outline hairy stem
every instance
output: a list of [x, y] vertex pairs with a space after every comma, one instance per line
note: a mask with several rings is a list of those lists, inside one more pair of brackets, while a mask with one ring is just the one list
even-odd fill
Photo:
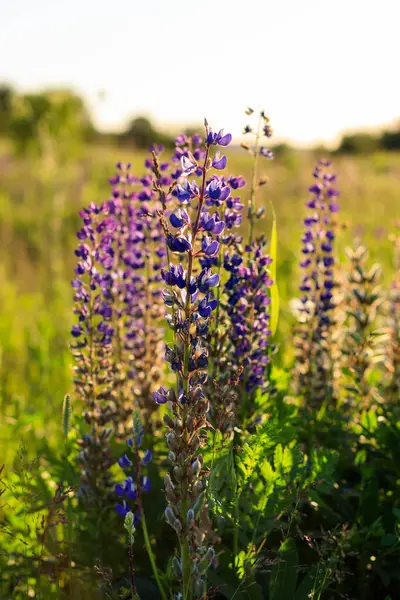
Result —
[[251, 187], [249, 203], [248, 208], [248, 216], [250, 224], [249, 239], [249, 245], [251, 245], [253, 241], [254, 235], [254, 220], [255, 198], [257, 183], [257, 173], [258, 153], [259, 141], [261, 134], [261, 126], [263, 118], [261, 111], [259, 117], [254, 147], [254, 156], [252, 170], [251, 183]]
[[[190, 291], [190, 282], [192, 274], [195, 245], [205, 193], [207, 167], [209, 152], [209, 146], [207, 146], [203, 169], [201, 189], [195, 222], [193, 227], [192, 238], [192, 249], [189, 251], [186, 286], [185, 320], [190, 325], [190, 304], [191, 300]], [[191, 600], [193, 590], [191, 578], [192, 576], [192, 568], [190, 556], [189, 540], [186, 535], [181, 542], [181, 555], [183, 582], [183, 600]], [[184, 394], [189, 393], [189, 370], [190, 348], [191, 343], [190, 336], [190, 326], [188, 326], [188, 330], [185, 336], [184, 341], [183, 374], [182, 372]], [[188, 495], [188, 490], [183, 490], [182, 507], [182, 516], [185, 520], [190, 505]], [[184, 437], [188, 438], [187, 424], [188, 414], [190, 407], [185, 405], [183, 415], [183, 425]]]

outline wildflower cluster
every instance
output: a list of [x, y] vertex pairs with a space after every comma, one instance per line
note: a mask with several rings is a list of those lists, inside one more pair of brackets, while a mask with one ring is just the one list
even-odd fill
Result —
[[132, 396], [141, 408], [146, 427], [151, 425], [150, 421], [154, 408], [152, 393], [161, 376], [161, 358], [163, 351], [163, 330], [161, 326], [164, 312], [160, 288], [161, 270], [164, 266], [166, 253], [160, 225], [150, 214], [150, 202], [152, 202], [151, 178], [148, 174], [138, 179], [131, 174], [130, 166], [118, 163], [116, 175], [109, 180], [113, 186], [112, 198], [109, 202], [109, 209], [112, 216], [114, 256], [113, 273], [113, 285], [111, 291], [112, 302], [114, 307], [113, 318], [116, 335], [115, 370], [118, 375], [118, 402], [125, 424], [131, 410]]
[[[212, 358], [213, 392], [219, 402], [213, 402], [212, 409], [214, 416], [213, 422], [218, 429], [226, 433], [233, 429], [239, 409], [242, 416], [252, 414], [251, 401], [258, 389], [263, 387], [266, 382], [266, 366], [269, 362], [268, 349], [268, 339], [271, 333], [269, 325], [270, 317], [269, 311], [270, 297], [269, 287], [273, 284], [268, 267], [272, 261], [266, 250], [267, 243], [265, 237], [254, 239], [254, 229], [255, 221], [263, 216], [264, 208], [255, 209], [255, 197], [257, 190], [267, 182], [265, 176], [258, 179], [257, 164], [258, 155], [273, 159], [273, 153], [260, 145], [260, 141], [263, 136], [270, 137], [272, 133], [268, 117], [261, 110], [254, 145], [244, 144], [245, 148], [253, 155], [253, 169], [247, 215], [250, 224], [249, 241], [243, 248], [243, 237], [233, 231], [242, 224], [244, 207], [239, 197], [234, 197], [225, 213], [226, 233], [221, 239], [221, 252], [214, 262], [220, 273], [224, 273], [225, 285], [217, 291], [221, 306], [217, 310], [216, 327], [212, 332], [209, 346]], [[228, 182], [232, 190], [237, 190], [243, 187], [246, 183], [243, 177], [229, 176]], [[252, 128], [248, 125], [243, 133], [252, 133]], [[247, 109], [247, 114], [253, 114], [252, 109]], [[240, 394], [241, 402], [237, 401]]]
[[[208, 352], [206, 342], [212, 316], [219, 303], [214, 293], [220, 282], [219, 274], [213, 272], [210, 266], [200, 264], [200, 259], [210, 260], [218, 255], [220, 248], [219, 238], [225, 227], [216, 208], [224, 205], [230, 195], [230, 189], [223, 178], [208, 175], [212, 169], [221, 170], [226, 167], [226, 157], [217, 152], [212, 158], [211, 151], [213, 146], [227, 146], [231, 140], [230, 134], [212, 132], [206, 123], [206, 137], [203, 150], [196, 153], [203, 158], [201, 164], [191, 150], [181, 155], [181, 173], [184, 178], [172, 191], [175, 207], [170, 210], [169, 223], [165, 225], [166, 243], [171, 254], [176, 258], [162, 274], [167, 287], [163, 292], [165, 304], [173, 309], [168, 321], [174, 333], [175, 343], [166, 347], [166, 358], [177, 377], [177, 390], [161, 388], [153, 394], [157, 404], [168, 404], [171, 413], [165, 415], [165, 423], [168, 427], [167, 440], [170, 460], [173, 466], [172, 475], [167, 474], [165, 478], [165, 488], [168, 504], [165, 514], [167, 522], [174, 528], [180, 540], [182, 555], [174, 560], [174, 571], [183, 582], [183, 587], [196, 597], [202, 597], [206, 590], [204, 575], [215, 557], [213, 548], [207, 546], [208, 526], [206, 512], [200, 510], [204, 507], [205, 473], [200, 449], [203, 444], [209, 408], [209, 400], [204, 393], [204, 386], [207, 380], [208, 362]], [[200, 182], [186, 179], [194, 174], [200, 176]]]
[[225, 267], [230, 273], [230, 277], [225, 286], [227, 297], [227, 312], [232, 326], [231, 335], [231, 341], [233, 348], [233, 354], [236, 364], [244, 366], [244, 386], [247, 393], [252, 393], [257, 388], [261, 388], [265, 381], [265, 370], [269, 361], [268, 352], [268, 339], [271, 334], [269, 323], [270, 318], [269, 307], [271, 300], [269, 293], [269, 288], [273, 283], [268, 268], [272, 260], [264, 251], [265, 244], [262, 240], [246, 246], [242, 257], [234, 256], [224, 262]]
[[79, 244], [75, 252], [78, 261], [75, 270], [76, 276], [72, 283], [75, 293], [75, 312], [79, 322], [72, 327], [72, 336], [76, 340], [72, 345], [72, 350], [76, 363], [74, 380], [76, 391], [85, 404], [84, 419], [91, 429], [80, 441], [81, 451], [78, 458], [82, 466], [82, 477], [81, 492], [86, 496], [101, 497], [111, 486], [109, 469], [113, 462], [109, 446], [109, 439], [112, 432], [111, 426], [116, 417], [116, 409], [113, 397], [114, 373], [112, 369], [112, 343], [114, 332], [112, 325], [112, 308], [109, 302], [111, 283], [112, 249], [110, 237], [103, 235], [108, 214], [108, 205], [97, 206], [93, 203], [79, 213], [84, 224], [78, 233]]
[[[113, 429], [103, 427], [110, 424], [117, 435], [125, 438], [133, 400], [141, 408], [146, 427], [151, 427], [151, 417], [155, 409], [152, 393], [161, 376], [163, 347], [163, 330], [161, 325], [164, 315], [164, 306], [160, 289], [161, 273], [166, 255], [161, 226], [149, 212], [149, 202], [154, 194], [151, 188], [152, 178], [148, 175], [138, 179], [131, 174], [131, 164], [118, 163], [116, 174], [109, 179], [112, 186], [111, 199], [99, 207], [93, 204], [81, 212], [83, 226], [77, 235], [80, 242], [76, 254], [79, 260], [75, 271], [77, 276], [73, 282], [78, 322], [72, 329], [72, 336], [78, 340], [73, 349], [77, 364], [77, 394], [90, 406], [84, 417], [93, 430], [83, 437], [80, 459], [94, 465], [96, 461], [84, 458], [99, 445], [99, 454], [107, 453], [108, 441]], [[109, 457], [98, 467], [103, 477], [109, 479], [108, 471], [113, 459]], [[103, 428], [100, 439], [94, 432], [99, 426]], [[84, 485], [91, 489], [96, 483], [92, 481]]]
[[[385, 296], [380, 287], [380, 268], [368, 265], [368, 250], [356, 242], [342, 268], [337, 259], [336, 220], [338, 194], [329, 161], [320, 161], [315, 168], [301, 242], [301, 293], [297, 303], [298, 326], [295, 341], [286, 335], [280, 362], [273, 361], [279, 302], [276, 267], [279, 225], [272, 205], [265, 228], [262, 197], [267, 179], [258, 173], [262, 158], [271, 159], [269, 120], [261, 110], [256, 128], [246, 124], [244, 133], [254, 140], [245, 146], [253, 158], [251, 180], [225, 172], [228, 162], [224, 149], [231, 143], [231, 135], [205, 127], [205, 135], [178, 135], [169, 161], [160, 145], [153, 146], [140, 175], [134, 175], [130, 164], [117, 163], [108, 200], [82, 209], [73, 284], [75, 299], [72, 351], [75, 359], [75, 391], [83, 410], [83, 419], [70, 417], [79, 410], [66, 393], [63, 408], [64, 444], [45, 445], [47, 456], [27, 461], [27, 449], [20, 448], [13, 470], [0, 470], [1, 530], [6, 540], [0, 550], [0, 596], [23, 595], [59, 598], [71, 589], [84, 596], [101, 587], [100, 595], [163, 600], [205, 600], [209, 598], [309, 598], [314, 597], [395, 598], [398, 585], [400, 497], [399, 483], [400, 289], [398, 261], [391, 290]], [[25, 518], [36, 514], [38, 527], [26, 528]], [[79, 499], [74, 499], [76, 481], [81, 477]], [[294, 395], [289, 387], [292, 377], [297, 381]], [[73, 428], [78, 425], [78, 456]], [[281, 174], [286, 169], [284, 161], [276, 167]], [[284, 293], [291, 284], [282, 280]], [[23, 431], [18, 421], [14, 433]]]
[[369, 396], [369, 387], [366, 378], [377, 356], [377, 344], [380, 340], [380, 336], [376, 334], [374, 326], [377, 312], [383, 300], [379, 284], [381, 270], [378, 264], [367, 267], [368, 251], [366, 247], [356, 243], [355, 248], [347, 248], [346, 253], [350, 262], [350, 267], [345, 288], [345, 309], [346, 315], [341, 342], [341, 363], [346, 382], [342, 387], [346, 391], [343, 402], [347, 405], [355, 402], [356, 395], [360, 395], [363, 399], [363, 403], [366, 407], [372, 400]]
[[149, 465], [152, 459], [152, 452], [148, 449], [141, 453], [140, 451], [143, 440], [144, 433], [144, 429], [141, 423], [140, 413], [136, 410], [134, 414], [133, 434], [128, 441], [128, 446], [132, 454], [133, 462], [125, 452], [118, 460], [118, 464], [125, 473], [129, 472], [133, 469], [133, 475], [128, 475], [122, 484], [118, 483], [115, 486], [115, 494], [121, 500], [116, 505], [116, 510], [119, 516], [123, 518], [130, 512], [134, 515], [133, 526], [136, 527], [141, 518], [143, 509], [142, 504], [142, 493], [150, 491], [150, 480], [148, 476], [143, 473], [143, 469]]
[[320, 160], [313, 173], [316, 182], [309, 188], [311, 196], [306, 205], [310, 212], [304, 220], [305, 231], [301, 240], [303, 259], [300, 264], [303, 273], [299, 289], [302, 294], [297, 313], [300, 323], [297, 329], [296, 346], [296, 374], [298, 391], [302, 394], [309, 394], [309, 401], [317, 404], [331, 395], [331, 358], [329, 348], [331, 329], [333, 322], [332, 312], [334, 307], [333, 292], [335, 286], [333, 246], [335, 237], [333, 216], [338, 210], [337, 198], [339, 193], [333, 185], [337, 177], [329, 171], [330, 161]]

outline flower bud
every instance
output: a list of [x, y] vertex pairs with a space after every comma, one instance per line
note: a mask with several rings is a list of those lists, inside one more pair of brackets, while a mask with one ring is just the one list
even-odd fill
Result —
[[175, 479], [179, 482], [181, 481], [183, 477], [183, 473], [181, 467], [177, 465], [174, 466], [173, 472]]
[[164, 477], [164, 483], [165, 487], [173, 490], [175, 487], [175, 486], [172, 481], [171, 477], [169, 473], [167, 473]]
[[173, 527], [174, 527], [174, 525], [176, 518], [175, 514], [173, 510], [170, 506], [167, 506], [164, 513], [167, 523]]
[[189, 509], [187, 513], [186, 519], [187, 527], [190, 528], [193, 526], [194, 522], [195, 515], [193, 509]]
[[179, 519], [175, 519], [174, 524], [173, 522], [173, 527], [178, 534], [182, 532], [182, 525]]
[[205, 583], [203, 579], [199, 578], [195, 583], [194, 588], [195, 596], [201, 598], [204, 596], [206, 589]]
[[167, 414], [165, 414], [163, 418], [164, 422], [164, 424], [168, 427], [172, 429], [174, 428], [174, 422], [172, 418]]
[[173, 574], [176, 579], [181, 579], [182, 575], [182, 571], [181, 562], [178, 557], [175, 556], [172, 560], [171, 566]]
[[192, 489], [192, 494], [194, 497], [198, 497], [201, 493], [203, 490], [203, 486], [201, 481], [199, 480], [198, 480], [193, 484]]
[[191, 469], [192, 473], [195, 475], [200, 472], [201, 466], [200, 462], [197, 458], [192, 464]]
[[175, 434], [172, 432], [171, 432], [167, 434], [166, 439], [168, 447], [172, 450], [176, 450], [178, 446]]

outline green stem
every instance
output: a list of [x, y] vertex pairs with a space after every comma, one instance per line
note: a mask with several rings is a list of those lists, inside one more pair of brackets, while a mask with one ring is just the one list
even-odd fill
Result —
[[240, 494], [238, 482], [238, 472], [236, 460], [236, 448], [241, 446], [239, 445], [240, 439], [239, 435], [237, 431], [235, 431], [233, 439], [233, 462], [235, 474], [235, 488], [236, 486], [235, 495], [234, 518], [234, 537], [233, 541], [235, 567], [236, 565], [236, 560], [239, 553], [239, 531], [240, 511], [239, 506]]
[[[200, 217], [205, 195], [207, 166], [209, 153], [209, 146], [207, 146], [203, 169], [202, 181], [196, 217], [192, 232], [192, 248], [188, 255], [188, 263], [186, 285], [185, 320], [190, 323], [190, 308], [191, 296], [189, 291], [191, 278], [193, 269], [193, 262], [196, 238], [199, 228]], [[181, 541], [181, 554], [183, 586], [183, 600], [191, 600], [193, 592], [192, 581], [192, 569], [188, 536], [185, 536]], [[190, 348], [191, 344], [189, 327], [184, 340], [184, 344], [183, 371], [182, 375], [184, 392], [186, 396], [189, 391], [189, 370]], [[181, 513], [183, 521], [186, 518], [187, 512], [190, 506], [190, 500], [187, 489], [182, 489], [182, 508]], [[188, 412], [189, 408], [186, 404], [183, 414], [183, 425], [184, 437], [188, 438], [187, 423]]]
[[261, 134], [261, 126], [263, 118], [261, 111], [259, 117], [254, 147], [254, 155], [252, 171], [251, 184], [250, 198], [248, 207], [249, 211], [248, 216], [250, 224], [249, 239], [249, 245], [251, 245], [253, 241], [254, 235], [254, 219], [255, 197], [256, 190], [257, 184], [257, 173], [258, 153], [259, 141]]
[[[189, 544], [187, 536], [181, 541], [181, 559], [182, 567], [183, 589], [182, 588], [183, 596], [183, 600], [192, 600], [192, 592], [193, 590], [191, 578], [192, 574], [192, 568], [191, 561]], [[187, 512], [187, 501], [182, 504], [183, 512]]]
[[156, 564], [154, 555], [152, 551], [145, 517], [144, 512], [142, 507], [141, 516], [141, 521], [144, 538], [145, 543], [147, 551], [153, 572], [162, 600], [168, 600], [167, 596], [165, 592], [159, 576], [158, 570]]
[[219, 374], [219, 361], [215, 360], [217, 356], [218, 340], [219, 320], [220, 316], [221, 289], [221, 273], [223, 256], [223, 247], [222, 240], [221, 238], [218, 259], [218, 268], [219, 284], [216, 291], [216, 298], [218, 303], [216, 309], [213, 350], [213, 359], [214, 357], [212, 368], [212, 379], [216, 378]]
[[239, 502], [240, 495], [239, 494], [238, 489], [236, 489], [236, 494], [234, 516], [234, 539], [233, 543], [234, 551], [235, 563], [239, 552], [239, 521], [240, 517]]

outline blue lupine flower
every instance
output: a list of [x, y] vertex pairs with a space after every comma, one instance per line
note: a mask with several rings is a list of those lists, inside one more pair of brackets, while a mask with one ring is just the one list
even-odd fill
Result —
[[181, 235], [176, 235], [168, 234], [166, 239], [169, 249], [173, 252], [179, 253], [183, 253], [188, 251], [192, 248], [191, 244], [188, 239]]
[[130, 460], [126, 454], [125, 454], [120, 458], [118, 459], [118, 463], [121, 468], [127, 468], [131, 467], [133, 463]]
[[212, 257], [216, 255], [219, 251], [220, 245], [217, 240], [211, 240], [213, 239], [207, 236], [204, 236], [202, 242], [202, 249], [205, 254], [210, 257]]
[[158, 391], [153, 392], [153, 396], [156, 403], [159, 404], [165, 404], [167, 401], [167, 390], [162, 387], [160, 387]]
[[232, 135], [230, 134], [223, 134], [223, 129], [221, 129], [218, 133], [214, 133], [210, 130], [208, 134], [206, 139], [206, 143], [209, 145], [219, 145], [225, 147], [229, 145], [232, 140]]
[[121, 518], [125, 518], [126, 514], [131, 511], [130, 507], [129, 506], [124, 499], [121, 504], [117, 504], [116, 507], [115, 507], [118, 514]]
[[259, 154], [264, 157], [270, 160], [272, 160], [274, 157], [274, 153], [270, 149], [263, 147], [261, 147], [259, 151]]
[[182, 171], [182, 176], [188, 176], [193, 173], [197, 169], [197, 165], [195, 161], [193, 162], [187, 157], [184, 154], [181, 159]]
[[203, 212], [200, 218], [200, 222], [199, 223], [200, 227], [206, 231], [215, 235], [220, 235], [223, 231], [225, 227], [225, 222], [218, 220], [218, 213], [211, 215], [207, 212]]
[[208, 318], [213, 310], [217, 307], [218, 301], [210, 296], [210, 294], [207, 294], [201, 301], [199, 304], [198, 308], [198, 312], [202, 318]]
[[331, 161], [319, 161], [312, 174], [316, 180], [308, 190], [312, 195], [305, 205], [314, 212], [304, 218], [305, 232], [301, 239], [303, 245], [302, 253], [307, 257], [299, 263], [303, 271], [299, 288], [302, 294], [297, 312], [300, 323], [295, 340], [296, 352], [300, 360], [295, 364], [301, 364], [301, 368], [295, 370], [298, 393], [307, 394], [309, 404], [327, 400], [331, 394], [331, 373], [332, 359], [328, 351], [334, 304], [332, 291], [335, 286], [333, 274], [334, 259], [333, 254], [335, 236], [332, 216], [339, 208], [335, 200], [340, 193], [332, 185], [336, 180], [336, 176], [327, 170]]
[[201, 293], [207, 294], [210, 288], [215, 287], [219, 285], [220, 278], [217, 273], [213, 274], [210, 269], [203, 269], [197, 279], [197, 287]]
[[238, 189], [244, 186], [246, 182], [242, 176], [235, 176], [237, 177], [230, 176], [228, 180], [229, 184], [232, 189]]
[[152, 454], [151, 450], [147, 449], [144, 454], [142, 458], [141, 463], [144, 466], [146, 466], [151, 462], [152, 458]]
[[146, 476], [145, 475], [142, 479], [141, 486], [142, 484], [142, 489], [145, 493], [146, 492], [150, 491], [151, 484], [150, 483], [150, 479]]
[[[265, 370], [269, 361], [268, 350], [270, 332], [269, 323], [270, 316], [269, 309], [270, 301], [269, 288], [273, 283], [266, 268], [271, 262], [271, 258], [265, 254], [262, 242], [254, 242], [246, 247], [247, 261], [243, 261], [243, 257], [236, 253], [232, 255], [226, 253], [224, 257], [224, 267], [231, 275], [225, 285], [225, 289], [228, 297], [228, 313], [232, 327], [230, 338], [234, 348], [234, 356], [236, 363], [245, 367], [244, 376], [246, 391], [252, 392], [261, 387], [265, 381]], [[247, 318], [251, 309], [252, 319]]]
[[[131, 475], [127, 477], [123, 484], [115, 484], [115, 492], [118, 497], [126, 498], [131, 502], [136, 502], [138, 498], [138, 491], [136, 481], [140, 473], [136, 472], [135, 480]], [[134, 449], [135, 452], [139, 452], [139, 448], [141, 444], [144, 433], [144, 429], [140, 421], [135, 412], [134, 419], [133, 436], [128, 442], [129, 447]], [[131, 509], [125, 499], [115, 507], [118, 514], [123, 518]], [[152, 453], [148, 448], [144, 453], [137, 468], [148, 466], [152, 459]], [[145, 474], [140, 477], [142, 491], [146, 492], [150, 490], [150, 480]], [[132, 462], [125, 454], [122, 458], [118, 460], [118, 464], [123, 468], [129, 468], [133, 466]], [[137, 523], [139, 520], [140, 514], [137, 512]]]
[[222, 170], [226, 168], [227, 162], [227, 157], [225, 156], [220, 156], [220, 152], [217, 152], [214, 157], [212, 161], [212, 165], [215, 169], [220, 170]]

